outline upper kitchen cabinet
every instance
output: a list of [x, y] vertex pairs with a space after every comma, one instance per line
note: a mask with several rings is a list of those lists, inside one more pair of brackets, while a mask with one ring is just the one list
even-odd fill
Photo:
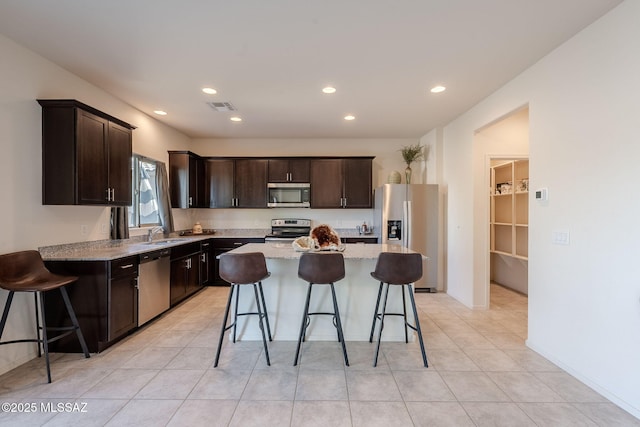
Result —
[[205, 191], [206, 206], [210, 208], [230, 208], [234, 206], [235, 195], [234, 192], [234, 180], [235, 162], [233, 159], [211, 158], [205, 159], [205, 179], [204, 183]]
[[286, 159], [268, 159], [268, 182], [273, 183], [281, 183], [285, 182], [300, 183], [309, 183], [309, 176], [310, 160], [307, 158], [288, 158]]
[[172, 207], [184, 209], [188, 208], [207, 207], [206, 203], [204, 179], [205, 175], [205, 161], [199, 156], [188, 151], [169, 151], [169, 177], [170, 195]]
[[336, 158], [314, 159], [310, 160], [311, 208], [372, 208], [372, 157], [362, 157], [360, 158]]
[[132, 202], [131, 197], [132, 193], [131, 184], [132, 130], [136, 127], [75, 100], [37, 100], [43, 109], [42, 122], [42, 153], [43, 205], [98, 205], [129, 206]]
[[230, 208], [234, 207], [247, 208], [267, 208], [267, 194], [268, 160], [264, 159], [245, 158], [241, 159], [217, 158], [207, 158], [205, 164], [205, 197], [207, 201], [206, 206], [212, 208]]

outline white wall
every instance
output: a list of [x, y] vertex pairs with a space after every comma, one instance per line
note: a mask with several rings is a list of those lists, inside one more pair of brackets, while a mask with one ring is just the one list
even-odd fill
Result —
[[[640, 154], [639, 134], [640, 92], [640, 2], [626, 1], [459, 118], [444, 128], [443, 182], [447, 188], [448, 292], [470, 307], [482, 302], [484, 280], [474, 270], [478, 258], [486, 253], [484, 224], [479, 228], [474, 211], [486, 194], [474, 184], [483, 180], [482, 153], [473, 146], [474, 131], [528, 102], [530, 111], [530, 188], [549, 187], [548, 203], [532, 203], [530, 207], [529, 248], [529, 334], [528, 345], [578, 377], [636, 416], [640, 418], [640, 365], [637, 360], [640, 353], [640, 264], [637, 260], [637, 246], [640, 239], [640, 201], [635, 184]], [[556, 229], [570, 231], [570, 245], [552, 245], [551, 236]]]
[[[187, 137], [171, 129], [35, 54], [0, 35], [0, 144], [3, 154], [0, 158], [0, 191], [3, 207], [0, 211], [0, 224], [4, 225], [0, 238], [0, 254], [49, 245], [108, 238], [109, 224], [109, 209], [100, 207], [66, 206], [42, 206], [41, 201], [41, 110], [36, 98], [74, 98], [134, 125], [133, 147], [136, 152], [164, 161], [168, 161], [167, 149], [184, 149], [189, 141]], [[16, 295], [2, 340], [17, 339], [35, 335], [33, 300], [30, 295]], [[36, 356], [36, 344], [15, 344], [0, 347], [0, 374]], [[0, 302], [3, 308], [7, 293], [0, 290]], [[85, 235], [81, 234], [79, 225], [87, 225], [89, 232]]]

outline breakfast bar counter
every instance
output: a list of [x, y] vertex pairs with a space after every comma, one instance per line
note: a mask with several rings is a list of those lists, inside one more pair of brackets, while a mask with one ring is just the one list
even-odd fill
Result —
[[[247, 244], [228, 252], [235, 253], [262, 252], [265, 256], [268, 270], [272, 275], [263, 281], [266, 304], [274, 340], [297, 341], [307, 292], [308, 284], [297, 276], [298, 263], [302, 252], [295, 252], [290, 243], [269, 242]], [[378, 255], [382, 252], [416, 253], [399, 245], [379, 244], [346, 244], [343, 253], [345, 261], [345, 278], [335, 283], [336, 294], [346, 341], [368, 341], [378, 292], [379, 283], [369, 275], [374, 271]], [[313, 318], [307, 330], [307, 340], [337, 340], [337, 334], [330, 317], [321, 316]], [[257, 320], [254, 316], [240, 316], [238, 320], [238, 337], [242, 340], [262, 340]], [[331, 311], [332, 305], [329, 286], [317, 285], [313, 289], [310, 311]], [[385, 319], [384, 341], [404, 341], [404, 329], [401, 318], [397, 316], [390, 316]], [[256, 311], [252, 290], [243, 286], [240, 293], [239, 312]], [[402, 312], [400, 292], [401, 287], [393, 287], [390, 291], [389, 301], [387, 311]], [[414, 322], [410, 308], [407, 313], [409, 323]]]

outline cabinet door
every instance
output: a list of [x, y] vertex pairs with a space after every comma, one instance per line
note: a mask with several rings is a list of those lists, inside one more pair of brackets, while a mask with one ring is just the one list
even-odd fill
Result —
[[[108, 203], [108, 184], [106, 143], [108, 131], [108, 121], [88, 112], [78, 109], [77, 166], [77, 182], [78, 204], [95, 204], [104, 205]], [[128, 178], [131, 179], [131, 173]]]
[[128, 206], [132, 205], [132, 160], [132, 134], [131, 130], [112, 122], [109, 122], [108, 135], [108, 142], [107, 146], [109, 171], [108, 176], [109, 186], [111, 193], [111, 205]]
[[344, 208], [372, 208], [372, 161], [369, 159], [343, 159], [344, 186]]
[[204, 166], [203, 161], [200, 157], [189, 152], [169, 152], [169, 167], [170, 195], [172, 207], [181, 209], [201, 207], [205, 207], [204, 186]]
[[268, 162], [268, 182], [277, 183], [288, 182], [289, 176], [289, 161], [286, 159], [269, 159]]
[[205, 190], [205, 206], [212, 208], [229, 208], [233, 206], [234, 192], [234, 178], [235, 162], [231, 159], [207, 159], [205, 163]]
[[342, 159], [314, 159], [310, 161], [311, 208], [338, 208], [342, 207], [343, 193], [343, 180]]
[[310, 166], [310, 159], [289, 159], [289, 176], [290, 182], [301, 183], [305, 183], [309, 182]]
[[171, 275], [170, 284], [170, 302], [172, 307], [186, 296], [186, 282], [188, 266], [188, 258], [183, 258], [171, 262], [170, 275]]
[[212, 247], [211, 243], [207, 242], [201, 244], [200, 265], [200, 281], [202, 285], [210, 285], [213, 277], [212, 252]]
[[239, 159], [235, 161], [235, 185], [236, 207], [247, 208], [267, 208], [267, 179], [268, 161], [263, 159]]
[[201, 271], [200, 267], [201, 261], [200, 253], [197, 253], [188, 258], [187, 274], [186, 279], [186, 296], [190, 295], [202, 287], [201, 282]]
[[110, 280], [109, 311], [109, 341], [110, 341], [124, 334], [137, 327], [137, 315], [138, 303], [137, 280], [137, 276], [125, 276]]

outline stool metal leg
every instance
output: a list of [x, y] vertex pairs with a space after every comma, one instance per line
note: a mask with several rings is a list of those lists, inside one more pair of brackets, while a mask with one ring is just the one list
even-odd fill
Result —
[[38, 357], [41, 357], [42, 353], [41, 348], [41, 343], [44, 343], [41, 339], [40, 333], [40, 329], [39, 312], [40, 311], [38, 303], [38, 292], [34, 292], [34, 304], [36, 320], [36, 333], [37, 337], [38, 353]]
[[375, 308], [374, 313], [372, 324], [369, 341], [371, 343], [373, 339], [374, 332], [376, 323], [377, 320], [379, 315], [378, 313], [381, 296], [383, 287], [383, 283], [381, 281], [380, 283], [378, 293], [377, 300]]
[[415, 327], [418, 335], [424, 366], [424, 367], [428, 367], [428, 364], [424, 344], [419, 320], [415, 302], [415, 298], [413, 292], [411, 284], [409, 284], [409, 294], [411, 302], [414, 315]]
[[227, 330], [227, 322], [229, 314], [231, 304], [234, 292], [235, 286], [234, 284], [231, 284], [231, 287], [227, 303], [225, 309], [223, 321], [218, 344], [215, 358], [214, 367], [218, 366], [221, 349], [224, 338], [225, 331]]
[[[64, 286], [59, 288], [66, 307], [82, 349], [86, 359], [90, 357], [89, 352], [76, 316], [74, 310], [72, 306], [67, 292]], [[44, 310], [42, 311], [43, 323], [45, 314]]]
[[262, 283], [258, 281], [258, 286], [262, 302], [262, 306], [264, 310], [265, 317], [268, 335], [269, 341], [272, 341], [272, 336], [269, 321], [269, 317], [268, 317], [266, 304], [263, 291]]
[[294, 362], [294, 366], [297, 366], [299, 358], [300, 350], [302, 341], [306, 328], [309, 308], [311, 293], [313, 284], [309, 282], [309, 285], [303, 313], [300, 331], [296, 352]]
[[3, 334], [3, 333], [8, 316], [9, 310], [11, 306], [14, 294], [14, 291], [9, 291], [5, 305], [1, 321], [0, 322], [0, 341]]
[[42, 341], [46, 364], [48, 383], [51, 383], [50, 360], [49, 357], [47, 332], [45, 314], [44, 316], [45, 310], [44, 292], [38, 292], [40, 295], [40, 307], [43, 314], [42, 317]]
[[345, 365], [349, 367], [349, 364], [344, 336], [337, 302], [334, 285], [333, 283], [330, 283], [331, 289], [335, 315], [336, 323], [336, 329], [337, 327], [339, 341], [341, 342]]
[[234, 320], [233, 327], [232, 342], [235, 343], [236, 341], [237, 324], [238, 316], [239, 301], [240, 285], [236, 285], [236, 292], [235, 301]]
[[403, 314], [404, 325], [405, 333], [405, 343], [408, 343], [408, 324], [406, 306], [405, 289], [405, 285], [401, 285], [402, 298]]
[[259, 297], [258, 286], [254, 283], [253, 285], [258, 314], [259, 323], [259, 327], [261, 331], [263, 343], [266, 359], [267, 365], [270, 366], [270, 360], [265, 332], [265, 328], [263, 323], [265, 314], [262, 313], [260, 300]]
[[389, 284], [386, 285], [386, 286], [383, 304], [381, 316], [380, 327], [378, 336], [378, 340], [375, 353], [374, 362], [373, 366], [376, 367], [377, 365], [378, 358], [380, 346], [381, 341], [382, 331], [384, 327], [384, 316], [385, 316], [387, 300], [388, 300]]

